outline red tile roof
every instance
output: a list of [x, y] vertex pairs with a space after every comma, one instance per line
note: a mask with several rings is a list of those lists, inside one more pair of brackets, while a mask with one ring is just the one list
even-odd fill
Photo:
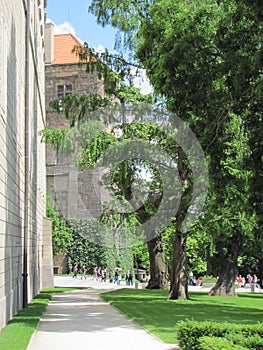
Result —
[[76, 63], [80, 62], [79, 57], [75, 52], [72, 52], [73, 47], [76, 46], [82, 46], [83, 48], [83, 45], [76, 37], [71, 34], [61, 34], [59, 35], [54, 35], [54, 60], [53, 64], [65, 64]]

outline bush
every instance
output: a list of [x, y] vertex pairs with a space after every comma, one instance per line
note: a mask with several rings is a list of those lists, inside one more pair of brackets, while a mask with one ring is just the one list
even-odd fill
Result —
[[[259, 350], [263, 350], [263, 339], [259, 331], [259, 333], [248, 336], [246, 336], [243, 334], [237, 333], [229, 334], [228, 339], [232, 341], [234, 344], [238, 344], [246, 348], [247, 349]], [[261, 332], [262, 334], [262, 330], [261, 328]]]
[[243, 347], [238, 345], [234, 345], [234, 343], [224, 338], [212, 337], [204, 336], [199, 339], [200, 345], [199, 349], [202, 350], [245, 350], [247, 349]]
[[[178, 336], [180, 349], [185, 350], [227, 349], [243, 349], [263, 350], [263, 324], [249, 325], [235, 325], [227, 323], [204, 322], [190, 321], [183, 321], [178, 323]], [[216, 348], [211, 346], [211, 344], [216, 347], [216, 343], [214, 338], [216, 338], [217, 342], [221, 342], [223, 345]], [[210, 343], [206, 338], [213, 338]], [[207, 344], [210, 344], [210, 349], [209, 347]]]
[[222, 324], [219, 324], [211, 322], [183, 321], [178, 323], [178, 336], [180, 349], [185, 350], [199, 350], [201, 345], [200, 338], [204, 336], [213, 337], [224, 337], [227, 331], [225, 327], [222, 327]]
[[239, 343], [249, 349], [262, 350], [263, 350], [263, 340], [262, 335], [260, 336], [257, 334], [254, 335], [249, 337], [245, 339], [243, 339], [245, 340]]

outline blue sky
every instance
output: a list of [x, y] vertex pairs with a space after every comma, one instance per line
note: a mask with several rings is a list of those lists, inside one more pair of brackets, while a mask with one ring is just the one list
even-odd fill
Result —
[[96, 17], [87, 11], [91, 1], [89, 0], [47, 0], [47, 8], [46, 6], [47, 19], [50, 19], [57, 27], [57, 34], [62, 33], [72, 33], [79, 39], [84, 42], [85, 41], [89, 43], [92, 47], [97, 48], [102, 45], [105, 48], [110, 50], [114, 48], [114, 43], [116, 30], [109, 26], [103, 28], [96, 23]]
[[[115, 35], [117, 31], [110, 26], [102, 27], [96, 23], [96, 17], [87, 11], [91, 3], [91, 0], [47, 0], [47, 6], [45, 10], [47, 15], [47, 22], [52, 21], [55, 25], [55, 34], [71, 33], [83, 42], [87, 42], [94, 48], [98, 50], [102, 50], [106, 47], [109, 51], [114, 49]], [[143, 93], [148, 93], [152, 91], [144, 72], [140, 76], [134, 79], [134, 85], [140, 88]]]

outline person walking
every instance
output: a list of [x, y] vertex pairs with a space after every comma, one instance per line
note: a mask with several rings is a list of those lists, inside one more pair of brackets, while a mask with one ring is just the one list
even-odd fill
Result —
[[129, 285], [129, 275], [130, 271], [128, 270], [127, 269], [125, 276], [126, 285]]
[[71, 277], [76, 278], [77, 278], [78, 268], [77, 264], [75, 264], [73, 268], [73, 276]]
[[133, 285], [133, 275], [132, 270], [129, 270], [128, 273], [128, 285]]
[[94, 266], [93, 273], [93, 279], [96, 280], [97, 280], [97, 268], [98, 270], [97, 265], [95, 268]]
[[112, 271], [110, 268], [109, 275], [109, 282], [112, 283], [113, 282], [113, 278]]
[[118, 267], [115, 272], [115, 277], [114, 284], [115, 282], [118, 286], [120, 283], [119, 275], [120, 277], [120, 275]]
[[85, 265], [83, 265], [81, 269], [82, 273], [81, 279], [85, 278], [86, 280], [86, 272], [87, 270]]

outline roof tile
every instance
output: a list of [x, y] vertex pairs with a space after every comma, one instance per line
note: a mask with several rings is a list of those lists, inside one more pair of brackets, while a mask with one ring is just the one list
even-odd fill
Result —
[[83, 46], [83, 45], [74, 35], [70, 34], [60, 34], [58, 35], [54, 35], [54, 60], [53, 64], [63, 64], [78, 63], [80, 62], [79, 57], [75, 52], [71, 52], [75, 45], [80, 46], [84, 47]]

